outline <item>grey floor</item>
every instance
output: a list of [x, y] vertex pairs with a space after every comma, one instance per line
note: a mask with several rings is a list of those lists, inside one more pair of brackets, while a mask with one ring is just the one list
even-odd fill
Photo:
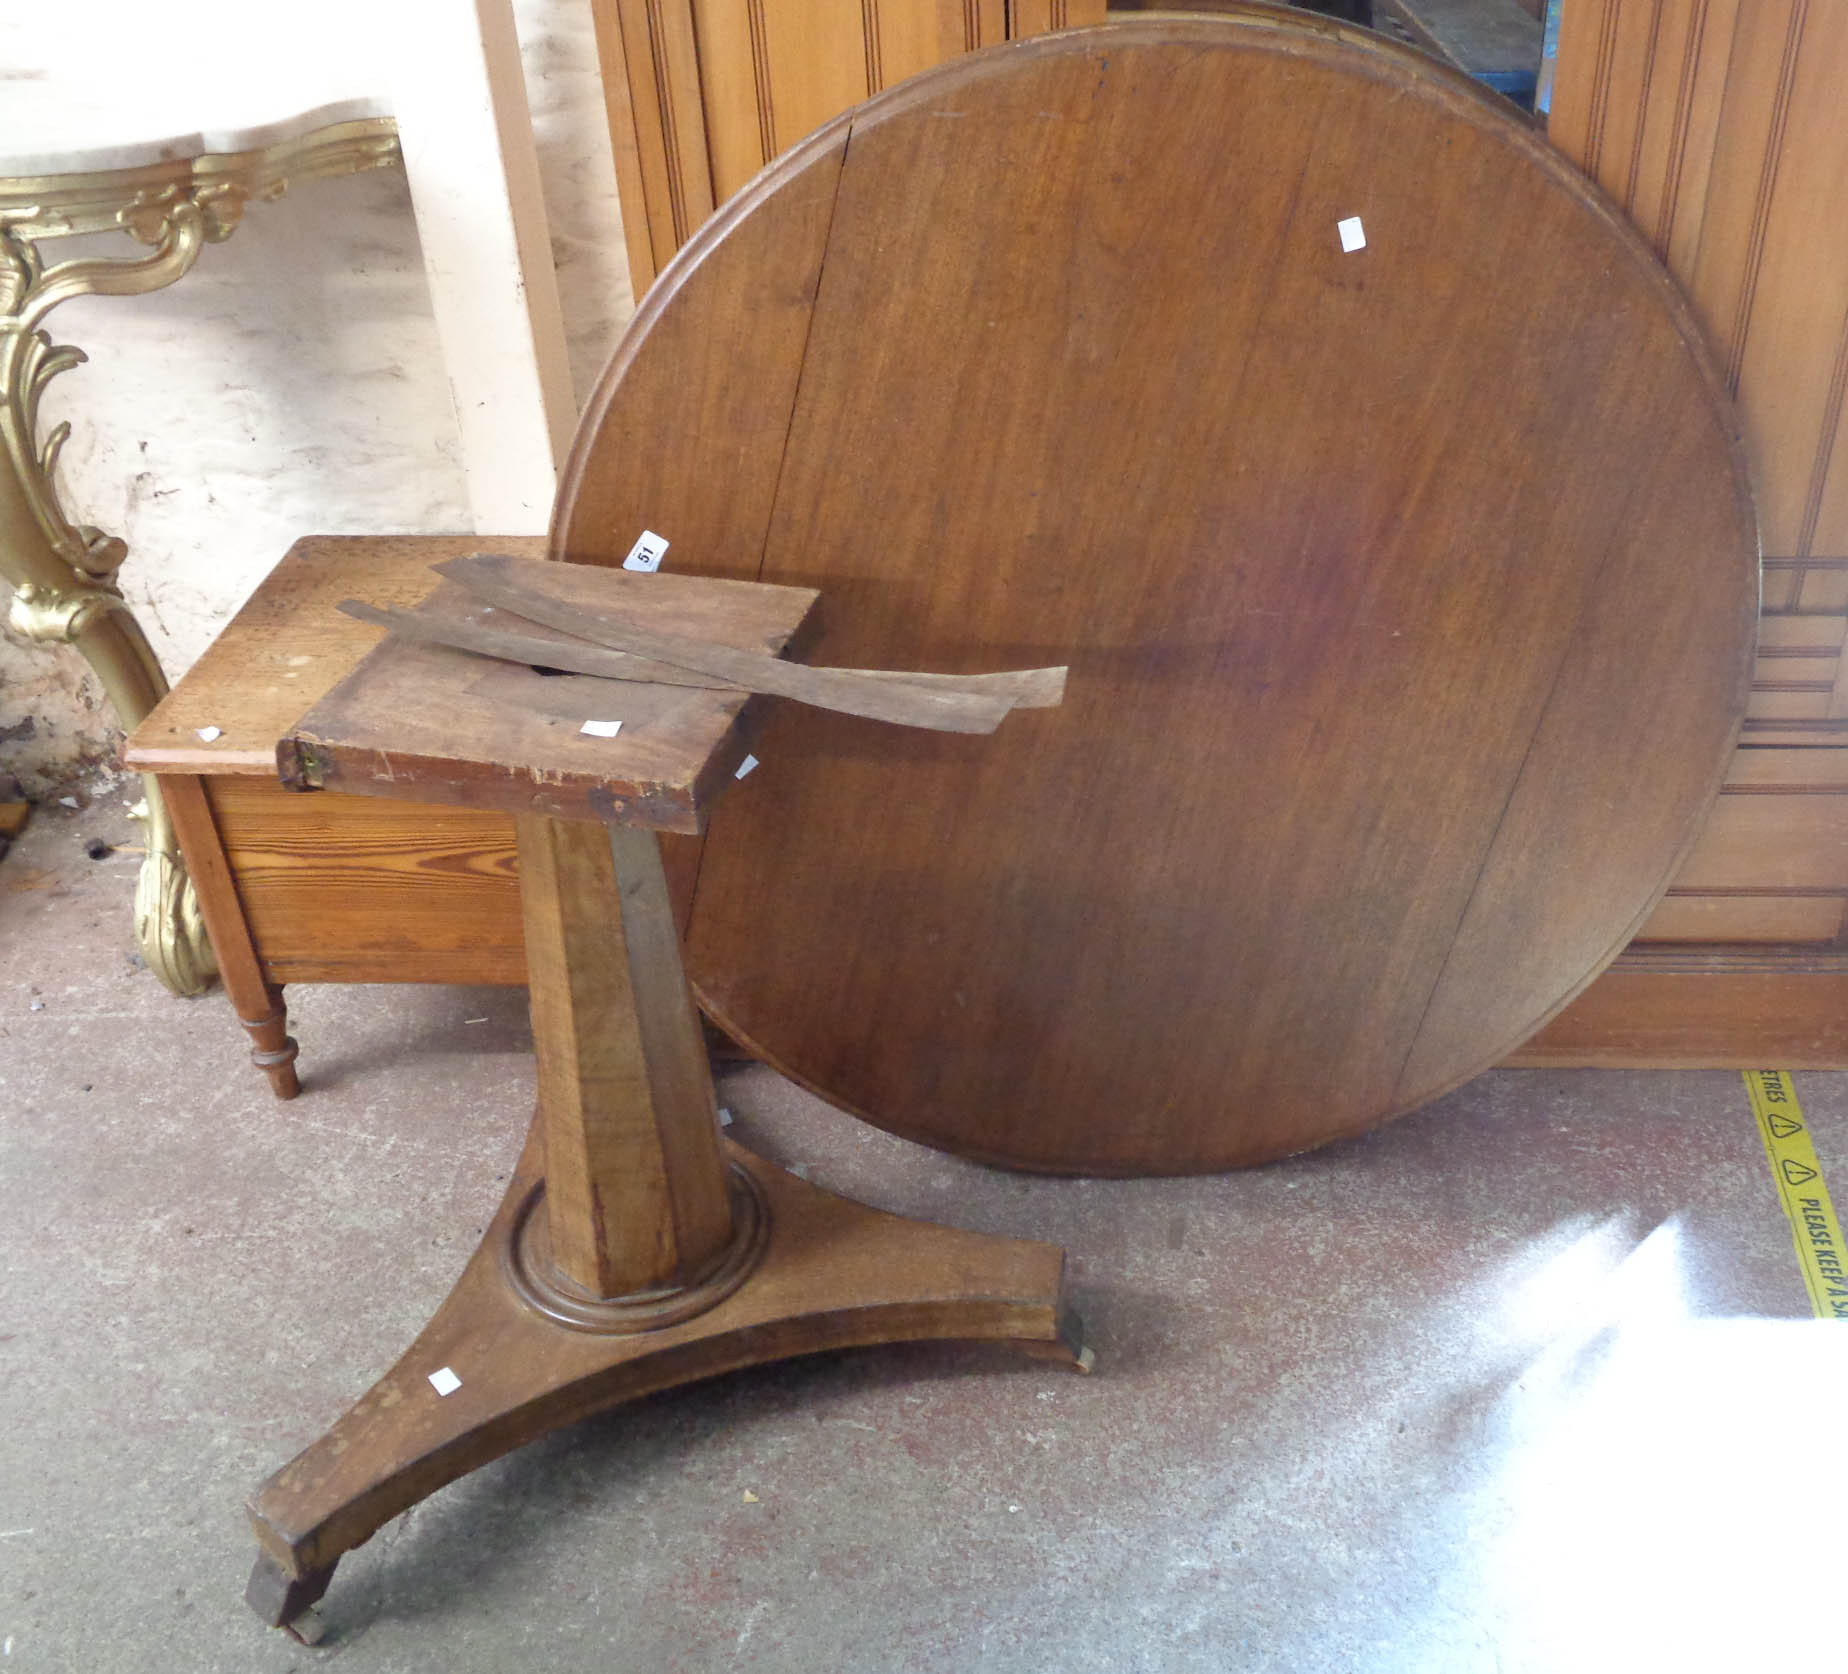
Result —
[[[1841, 1667], [1848, 1329], [1810, 1320], [1792, 1246], [1736, 1074], [1498, 1072], [1379, 1134], [1263, 1170], [1212, 1179], [1102, 1183], [1013, 1177], [918, 1149], [833, 1112], [755, 1067], [722, 1087], [744, 1142], [853, 1196], [897, 1211], [1064, 1244], [1098, 1364], [1089, 1379], [985, 1348], [907, 1347], [814, 1358], [655, 1398], [532, 1446], [435, 1496], [343, 1563], [325, 1606], [329, 1637], [312, 1651], [260, 1626], [239, 1600], [251, 1550], [240, 1507], [254, 1484], [320, 1432], [407, 1344], [472, 1249], [514, 1156], [532, 1092], [521, 996], [497, 990], [310, 988], [292, 994], [306, 1087], [292, 1105], [269, 1099], [220, 996], [176, 1002], [130, 956], [131, 856], [84, 860], [84, 835], [127, 837], [117, 793], [84, 810], [43, 809], [0, 873], [0, 1671], [544, 1670], [1430, 1671], [1434, 1674]], [[1848, 1075], [1799, 1076], [1826, 1170], [1848, 1192]]]

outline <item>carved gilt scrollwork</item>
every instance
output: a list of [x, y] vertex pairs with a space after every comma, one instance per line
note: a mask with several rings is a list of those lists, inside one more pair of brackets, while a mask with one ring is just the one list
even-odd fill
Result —
[[[4, 622], [10, 631], [36, 643], [69, 643], [87, 657], [125, 728], [139, 723], [167, 689], [166, 676], [114, 580], [129, 551], [121, 538], [71, 519], [60, 504], [53, 473], [71, 427], [61, 422], [40, 440], [39, 404], [50, 379], [86, 360], [80, 349], [54, 344], [41, 325], [50, 311], [73, 296], [142, 294], [176, 282], [194, 265], [204, 244], [229, 238], [249, 202], [274, 199], [294, 180], [391, 165], [399, 158], [394, 126], [388, 118], [369, 117], [302, 132], [258, 150], [165, 160], [142, 167], [0, 180], [0, 511], [0, 578], [14, 589]], [[176, 993], [194, 994], [209, 984], [216, 965], [156, 780], [148, 777], [146, 805], [147, 851], [136, 899], [136, 937], [147, 965]], [[152, 252], [141, 258], [82, 257], [47, 266], [37, 246], [45, 239], [111, 230], [125, 231]]]

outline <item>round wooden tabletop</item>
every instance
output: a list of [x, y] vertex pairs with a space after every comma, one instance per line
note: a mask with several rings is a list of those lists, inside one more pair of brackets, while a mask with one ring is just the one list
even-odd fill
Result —
[[552, 550], [575, 561], [619, 562], [645, 527], [671, 541], [667, 566], [820, 588], [818, 663], [963, 671], [1069, 662], [1064, 707], [1013, 714], [992, 738], [925, 734], [783, 704], [695, 858], [688, 965], [713, 1015], [790, 1076], [882, 1127], [964, 1155], [1042, 1170], [1131, 1174], [1216, 1170], [1295, 1152], [1405, 1112], [1499, 1060], [1584, 986], [1630, 938], [1666, 885], [1711, 803], [1744, 706], [1756, 599], [1756, 526], [1730, 405], [1686, 303], [1619, 215], [1503, 106], [1430, 61], [1370, 36], [1267, 16], [1118, 23], [955, 60], [850, 112], [774, 165], [709, 223], [650, 292], [594, 398], [568, 469]]

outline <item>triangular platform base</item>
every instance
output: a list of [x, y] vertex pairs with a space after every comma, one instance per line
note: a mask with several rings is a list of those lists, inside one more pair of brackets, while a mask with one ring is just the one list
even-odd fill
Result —
[[[308, 1638], [304, 1614], [322, 1596], [339, 1558], [435, 1489], [539, 1436], [636, 1397], [743, 1367], [827, 1349], [935, 1339], [995, 1340], [1088, 1370], [1077, 1321], [1062, 1305], [1063, 1254], [1056, 1246], [958, 1231], [879, 1212], [822, 1190], [728, 1143], [728, 1159], [762, 1221], [728, 1260], [747, 1269], [741, 1278], [723, 1272], [683, 1296], [716, 1298], [691, 1317], [677, 1317], [672, 1294], [631, 1304], [628, 1317], [564, 1319], [522, 1279], [520, 1250], [544, 1162], [537, 1126], [501, 1207], [455, 1289], [405, 1355], [328, 1433], [264, 1483], [249, 1507], [261, 1551], [246, 1597], [264, 1620]], [[651, 1308], [663, 1324], [634, 1319]]]

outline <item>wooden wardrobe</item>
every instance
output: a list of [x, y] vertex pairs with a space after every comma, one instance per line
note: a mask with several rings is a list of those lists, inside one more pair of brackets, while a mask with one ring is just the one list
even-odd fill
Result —
[[1839, 1065], [1848, 1061], [1848, 690], [1848, 437], [1841, 425], [1848, 350], [1848, 7], [1822, 0], [1569, 0], [1564, 8], [1550, 137], [1624, 208], [1693, 297], [1722, 359], [1738, 403], [1758, 495], [1764, 562], [1759, 663], [1743, 739], [1704, 838], [1637, 943], [1528, 1049], [1527, 1058], [1554, 1062]]
[[885, 87], [957, 54], [1058, 29], [1104, 21], [1104, 0], [592, 0], [632, 278], [637, 299], [672, 254], [715, 208], [782, 151], [839, 113]]

